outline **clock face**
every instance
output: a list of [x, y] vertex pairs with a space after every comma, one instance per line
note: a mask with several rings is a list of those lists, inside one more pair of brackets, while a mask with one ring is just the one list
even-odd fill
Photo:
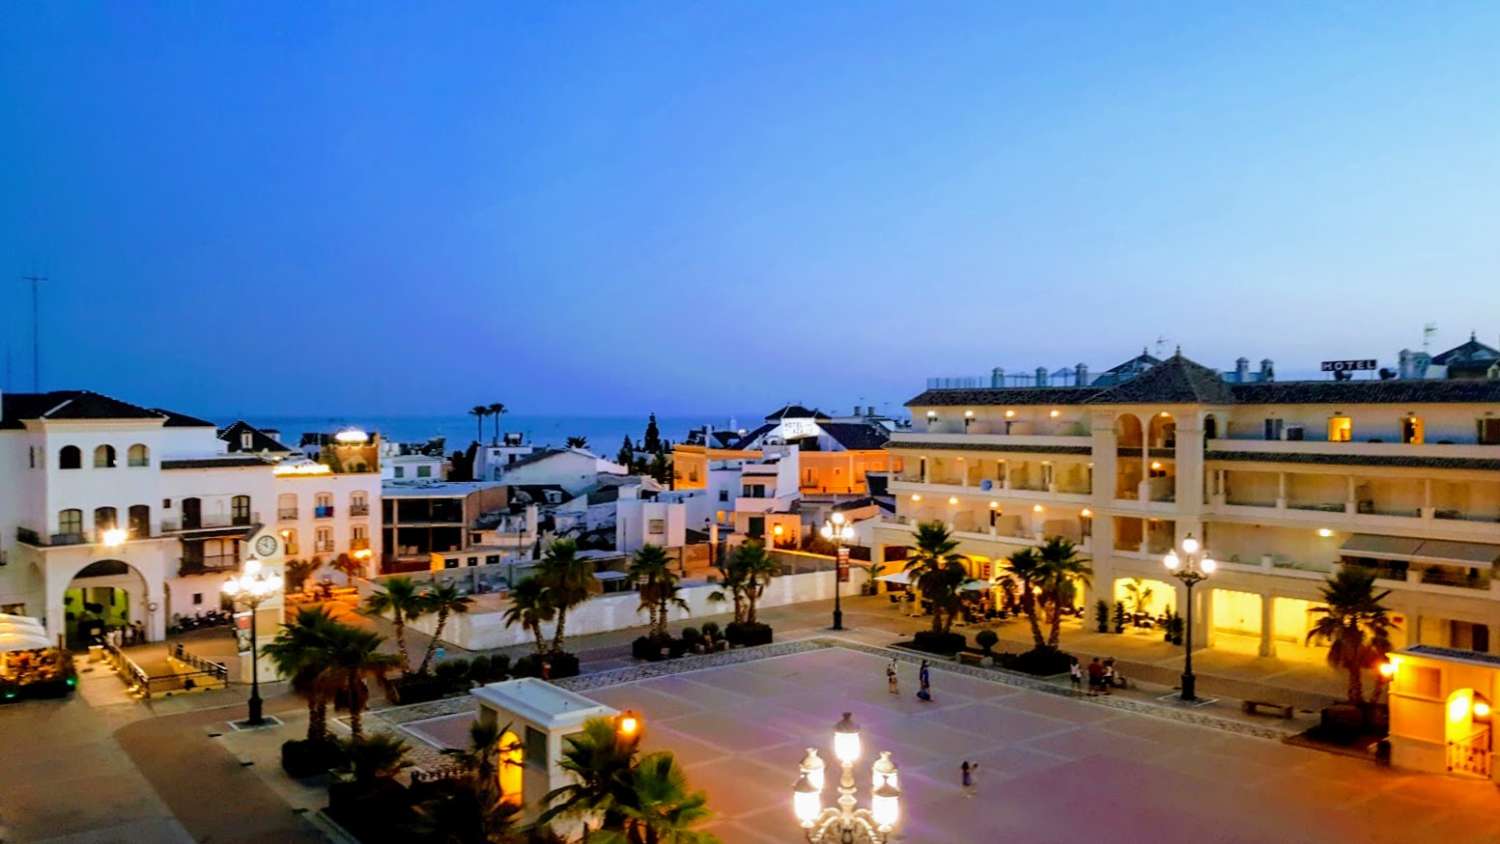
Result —
[[260, 556], [265, 557], [270, 556], [276, 553], [278, 546], [278, 541], [274, 536], [267, 534], [259, 537], [255, 544], [256, 551]]

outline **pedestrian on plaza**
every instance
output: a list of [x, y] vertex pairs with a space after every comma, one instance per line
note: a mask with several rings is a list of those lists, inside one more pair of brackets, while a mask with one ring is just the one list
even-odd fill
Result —
[[888, 683], [888, 689], [890, 694], [895, 695], [899, 695], [899, 677], [897, 667], [897, 661], [893, 658], [888, 665], [886, 671], [886, 675]]
[[1113, 658], [1107, 658], [1103, 664], [1102, 688], [1105, 695], [1111, 694], [1116, 681], [1116, 676]]
[[924, 702], [931, 702], [932, 699], [930, 691], [930, 674], [928, 661], [923, 659], [919, 671], [919, 690], [916, 696]]
[[1104, 677], [1104, 669], [1098, 658], [1094, 657], [1089, 665], [1087, 669], [1089, 684], [1088, 696], [1096, 696], [1103, 685]]
[[1080, 692], [1082, 689], [1083, 671], [1080, 661], [1075, 657], [1070, 657], [1069, 671], [1071, 687], [1074, 692]]
[[977, 772], [979, 766], [978, 762], [972, 763], [965, 759], [961, 766], [961, 783], [965, 798], [974, 796], [974, 776]]

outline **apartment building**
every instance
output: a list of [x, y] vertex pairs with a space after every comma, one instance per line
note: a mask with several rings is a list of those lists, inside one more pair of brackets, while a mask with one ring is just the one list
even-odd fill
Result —
[[1092, 379], [1084, 366], [1031, 377], [1022, 385], [1001, 374], [991, 386], [937, 384], [908, 402], [915, 425], [889, 442], [897, 513], [874, 529], [877, 560], [897, 560], [909, 548], [915, 524], [936, 519], [950, 526], [978, 577], [994, 577], [1008, 555], [1058, 534], [1078, 542], [1093, 561], [1093, 582], [1078, 602], [1120, 601], [1151, 615], [1182, 607], [1185, 589], [1165, 572], [1161, 558], [1191, 532], [1219, 562], [1218, 572], [1194, 593], [1195, 644], [1265, 656], [1321, 661], [1322, 650], [1303, 647], [1323, 581], [1342, 565], [1373, 570], [1401, 625], [1396, 642], [1496, 652], [1492, 630], [1500, 621], [1500, 584], [1494, 577], [1500, 542], [1500, 352], [1472, 340], [1436, 357], [1404, 351], [1398, 365], [1367, 381], [1331, 374], [1329, 380], [1277, 382], [1271, 361], [1221, 372], [1177, 355], [1161, 360], [1145, 354]]

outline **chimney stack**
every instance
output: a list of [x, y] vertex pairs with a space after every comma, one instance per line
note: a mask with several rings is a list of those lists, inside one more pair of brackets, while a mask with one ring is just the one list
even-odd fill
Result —
[[1038, 366], [1035, 371], [1035, 386], [1040, 387], [1044, 387], [1048, 386], [1048, 373], [1046, 367]]
[[1270, 382], [1274, 381], [1274, 365], [1272, 359], [1263, 359], [1260, 363], [1260, 380], [1263, 382]]
[[991, 380], [991, 388], [1001, 388], [1005, 386], [1005, 370], [1001, 367], [996, 367], [992, 369]]
[[1237, 383], [1246, 383], [1248, 380], [1248, 372], [1249, 360], [1244, 357], [1238, 357], [1235, 363], [1235, 374]]
[[1087, 386], [1089, 383], [1089, 371], [1088, 366], [1084, 363], [1078, 363], [1075, 367], [1075, 380], [1077, 386]]

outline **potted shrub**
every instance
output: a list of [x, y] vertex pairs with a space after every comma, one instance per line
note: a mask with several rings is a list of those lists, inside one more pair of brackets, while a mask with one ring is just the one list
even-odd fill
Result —
[[468, 660], [459, 658], [439, 662], [434, 669], [434, 676], [441, 685], [445, 694], [468, 691], [470, 684], [470, 676], [471, 666]]
[[1110, 624], [1110, 610], [1106, 601], [1101, 599], [1096, 602], [1095, 609], [1096, 628], [1098, 633], [1108, 633]]
[[1121, 635], [1124, 631], [1126, 622], [1126, 612], [1123, 602], [1116, 601], [1113, 615], [1114, 625], [1114, 632]]
[[994, 630], [985, 629], [980, 631], [976, 634], [975, 641], [985, 656], [993, 663], [995, 658], [993, 652], [993, 648], [999, 641], [998, 635]]

